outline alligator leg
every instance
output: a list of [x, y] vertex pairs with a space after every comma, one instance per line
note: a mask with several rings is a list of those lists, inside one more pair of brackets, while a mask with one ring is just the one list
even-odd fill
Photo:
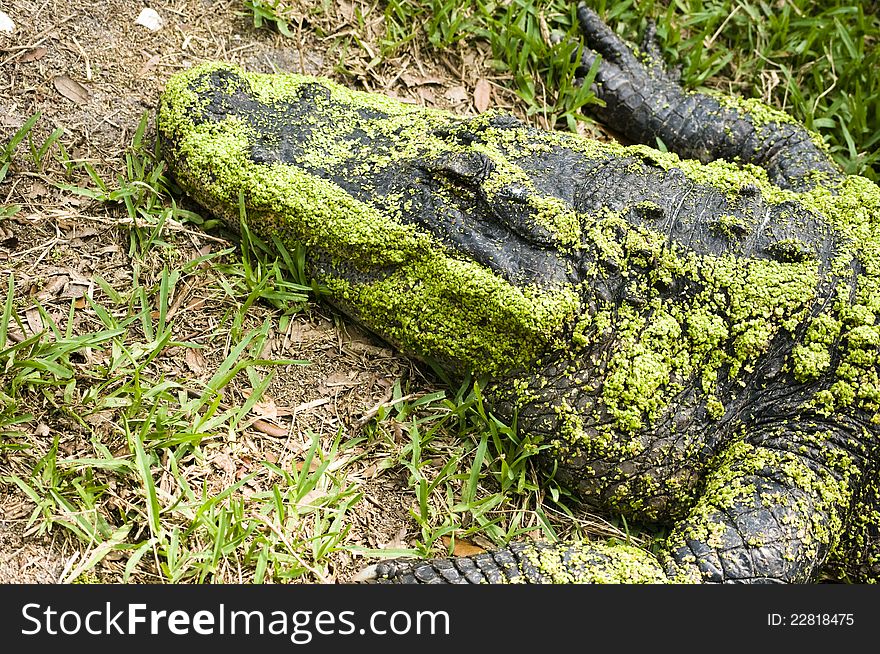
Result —
[[805, 422], [777, 426], [756, 444], [744, 441], [735, 443], [722, 454], [702, 493], [686, 519], [677, 525], [666, 543], [671, 575], [698, 567], [703, 582], [804, 583], [814, 579], [830, 552], [837, 547], [843, 520], [852, 503], [853, 488], [857, 487], [862, 458], [853, 440], [838, 430], [829, 430], [817, 423]]
[[818, 183], [840, 178], [841, 174], [826, 152], [819, 137], [797, 124], [785, 114], [753, 101], [739, 101], [724, 96], [687, 91], [680, 87], [674, 75], [666, 72], [651, 27], [641, 53], [634, 52], [589, 8], [581, 4], [578, 8], [578, 17], [586, 45], [578, 74], [583, 74], [601, 56], [595, 80], [595, 93], [606, 105], [594, 110], [601, 120], [632, 141], [654, 146], [658, 137], [671, 150], [685, 158], [699, 159], [703, 162], [720, 159], [754, 164], [767, 170], [770, 180], [779, 187], [806, 191]]

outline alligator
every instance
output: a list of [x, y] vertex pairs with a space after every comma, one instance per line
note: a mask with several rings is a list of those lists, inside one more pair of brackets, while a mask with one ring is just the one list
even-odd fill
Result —
[[157, 123], [165, 159], [182, 190], [235, 229], [244, 210], [251, 231], [287, 247], [305, 245], [307, 273], [326, 290], [328, 303], [407, 355], [439, 366], [454, 380], [469, 374], [486, 380], [484, 398], [495, 415], [538, 443], [540, 465], [588, 509], [667, 530], [655, 553], [619, 541], [519, 542], [470, 557], [386, 560], [372, 565], [363, 578], [399, 583], [734, 582], [811, 583], [826, 580], [876, 582], [880, 577], [880, 188], [868, 179], [840, 172], [819, 137], [782, 112], [750, 100], [684, 90], [663, 64], [651, 28], [642, 47], [630, 46], [583, 5], [577, 12], [584, 43], [578, 76], [593, 68], [600, 117], [630, 145], [533, 127], [502, 111], [463, 116], [350, 89], [326, 79], [298, 74], [254, 74], [225, 63], [203, 64], [171, 76], [162, 94]]

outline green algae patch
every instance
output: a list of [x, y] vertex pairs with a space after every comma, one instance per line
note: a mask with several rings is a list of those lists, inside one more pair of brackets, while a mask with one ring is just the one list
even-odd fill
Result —
[[541, 583], [564, 584], [599, 584], [618, 583], [647, 584], [670, 583], [669, 579], [656, 558], [649, 553], [636, 547], [620, 543], [585, 543], [528, 548], [521, 554], [524, 562], [521, 566], [524, 576], [537, 575]]
[[435, 251], [408, 262], [383, 278], [364, 284], [350, 283], [344, 276], [323, 278], [337, 304], [364, 324], [380, 329], [383, 336], [406, 352], [433, 359], [459, 370], [469, 368], [479, 373], [496, 374], [530, 362], [557, 338], [563, 326], [569, 323], [579, 308], [578, 298], [568, 290], [546, 291], [534, 287], [520, 290], [472, 262], [456, 260]]
[[406, 260], [412, 252], [428, 247], [430, 239], [413, 228], [401, 225], [375, 209], [354, 199], [333, 183], [312, 176], [295, 167], [277, 163], [268, 165], [252, 163], [249, 156], [253, 135], [242, 121], [231, 118], [219, 123], [203, 123], [177, 140], [177, 153], [186, 164], [177, 169], [178, 178], [200, 202], [224, 216], [233, 224], [237, 217], [240, 193], [251, 212], [254, 227], [265, 234], [275, 232], [286, 237], [371, 266], [394, 265]]
[[830, 155], [830, 149], [819, 133], [805, 129], [802, 124], [789, 114], [770, 106], [755, 98], [743, 98], [739, 96], [728, 95], [715, 90], [707, 90], [700, 92], [712, 97], [724, 107], [731, 109], [742, 117], [746, 117], [760, 136], [765, 132], [773, 133], [778, 129], [778, 125], [791, 125], [804, 130], [812, 142], [821, 152]]
[[712, 97], [723, 106], [734, 110], [739, 114], [747, 116], [755, 127], [762, 127], [772, 123], [789, 124], [797, 126], [801, 126], [799, 122], [787, 113], [773, 108], [757, 99], [728, 95], [712, 89], [700, 92]]
[[[686, 380], [697, 378], [707, 398], [708, 418], [718, 420], [724, 413], [718, 398], [721, 387], [737, 377], [741, 371], [752, 372], [756, 361], [767, 352], [774, 339], [783, 334], [793, 335], [807, 310], [816, 301], [821, 279], [817, 261], [780, 262], [764, 259], [747, 259], [730, 255], [711, 256], [670, 250], [655, 234], [622, 223], [619, 219], [609, 219], [588, 230], [600, 258], [613, 261], [618, 272], [632, 280], [628, 286], [632, 295], [641, 298], [636, 304], [605, 303], [588, 319], [581, 319], [575, 330], [575, 339], [589, 345], [598, 333], [611, 330], [616, 346], [603, 367], [603, 407], [615, 420], [599, 430], [612, 428], [615, 433], [633, 434], [657, 423]], [[695, 293], [672, 301], [662, 296], [662, 288], [676, 278], [691, 281]], [[613, 232], [624, 233], [623, 237], [609, 238]], [[717, 375], [723, 367], [726, 371], [724, 378]]]

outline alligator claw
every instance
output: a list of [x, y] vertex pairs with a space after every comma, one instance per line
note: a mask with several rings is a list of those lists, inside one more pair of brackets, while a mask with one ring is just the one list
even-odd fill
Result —
[[631, 50], [601, 19], [596, 12], [581, 3], [576, 11], [581, 30], [590, 48], [599, 54], [607, 61], [623, 69], [636, 70], [642, 66]]

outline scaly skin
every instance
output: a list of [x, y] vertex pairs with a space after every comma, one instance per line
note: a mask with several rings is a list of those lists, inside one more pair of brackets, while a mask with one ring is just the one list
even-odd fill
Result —
[[[308, 272], [330, 290], [329, 302], [409, 355], [438, 362], [456, 376], [468, 371], [490, 378], [486, 393], [495, 413], [546, 444], [543, 462], [591, 508], [672, 528], [660, 557], [612, 543], [519, 544], [468, 560], [383, 562], [371, 569], [372, 577], [391, 582], [810, 581], [830, 575], [875, 582], [880, 576], [878, 465], [880, 302], [880, 189], [866, 179], [840, 176], [808, 131], [757, 106], [681, 92], [655, 61], [630, 51], [587, 10], [580, 11], [587, 43], [602, 56], [596, 89], [607, 104], [606, 116], [634, 138], [663, 141], [701, 163], [639, 145], [628, 147], [533, 129], [502, 113], [463, 118], [345, 89], [327, 80], [294, 75], [255, 75], [224, 64], [207, 64], [172, 77], [158, 111], [160, 138], [175, 177], [198, 202], [237, 226], [241, 201], [254, 233], [306, 245]], [[733, 153], [745, 164], [722, 160]]]

